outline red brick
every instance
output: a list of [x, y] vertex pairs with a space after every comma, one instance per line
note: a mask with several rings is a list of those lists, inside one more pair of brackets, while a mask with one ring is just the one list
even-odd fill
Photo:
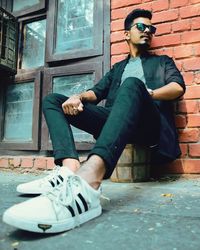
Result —
[[188, 85], [192, 85], [194, 80], [194, 73], [192, 72], [183, 72], [182, 74], [185, 82], [187, 86]]
[[184, 59], [183, 62], [183, 68], [185, 71], [198, 70], [200, 69], [200, 58], [192, 58], [188, 59]]
[[181, 39], [182, 43], [190, 44], [196, 42], [200, 42], [200, 32], [198, 31], [190, 31], [190, 33], [186, 32], [182, 34]]
[[111, 3], [111, 9], [114, 9], [124, 7], [131, 5], [138, 4], [142, 3], [142, 0], [122, 0], [124, 1], [118, 0], [112, 0]]
[[26, 168], [32, 168], [33, 167], [33, 163], [34, 159], [31, 157], [29, 158], [22, 158], [21, 167]]
[[189, 144], [189, 156], [194, 157], [200, 157], [200, 144]]
[[188, 18], [198, 16], [200, 15], [200, 5], [198, 4], [196, 5], [192, 5], [180, 8], [180, 17], [183, 18]]
[[199, 136], [200, 134], [199, 129], [195, 128], [191, 128], [193, 129], [184, 129], [179, 130], [179, 141], [182, 142], [197, 142], [199, 140]]
[[157, 13], [154, 14], [152, 20], [153, 23], [161, 23], [170, 21], [174, 21], [178, 19], [178, 10], [166, 10], [168, 11], [164, 11]]
[[183, 69], [182, 68], [182, 60], [176, 60], [176, 63], [175, 61], [177, 68], [178, 68], [181, 73]]
[[192, 46], [178, 46], [180, 47], [176, 47], [174, 51], [174, 56], [176, 59], [185, 58], [189, 57], [193, 55], [193, 50]]
[[111, 31], [115, 31], [124, 30], [124, 19], [118, 19], [120, 20], [115, 20], [111, 22]]
[[169, 164], [166, 164], [164, 169], [165, 171], [165, 173], [182, 174], [199, 174], [200, 172], [200, 159], [177, 159], [177, 160]]
[[200, 29], [200, 17], [196, 17], [191, 20], [191, 25], [192, 29]]
[[198, 56], [200, 56], [200, 44], [196, 44], [198, 45], [193, 45], [194, 54]]
[[111, 46], [111, 55], [124, 54], [129, 52], [129, 49], [127, 44], [125, 43], [127, 42], [123, 42], [119, 43], [113, 44]]
[[158, 0], [156, 1], [152, 1], [152, 7], [153, 13], [160, 11], [167, 10], [169, 8], [169, 4], [168, 0]]
[[48, 170], [53, 169], [55, 165], [54, 160], [54, 158], [52, 157], [46, 157], [47, 167]]
[[186, 144], [181, 143], [180, 145], [181, 153], [181, 157], [186, 157], [188, 153], [188, 145]]
[[122, 41], [126, 40], [125, 39], [124, 31], [115, 31], [117, 32], [112, 32], [111, 35], [111, 43]]
[[9, 162], [11, 163], [9, 164], [15, 168], [22, 166], [21, 165], [21, 158], [19, 157], [14, 157], [12, 158], [11, 158]]
[[178, 111], [181, 113], [197, 113], [199, 110], [198, 101], [194, 100], [181, 100], [183, 101], [179, 101], [178, 106]]
[[115, 9], [111, 11], [111, 20], [120, 19], [124, 19], [128, 13], [126, 8], [122, 8], [118, 9]]
[[179, 1], [175, 0], [171, 0], [170, 3], [170, 7], [171, 9], [179, 7], [186, 6], [188, 4], [188, 0], [177, 0]]
[[152, 3], [150, 2], [146, 2], [148, 3], [143, 3], [136, 6], [131, 6], [127, 8], [129, 14], [132, 10], [134, 10], [132, 9], [139, 8], [149, 10], [151, 11], [152, 9]]
[[184, 96], [184, 99], [196, 99], [200, 98], [200, 86], [195, 85], [193, 86], [189, 86], [188, 85], [187, 90]]
[[200, 3], [200, 0], [190, 0], [190, 2], [191, 4]]
[[155, 37], [152, 42], [152, 48], [156, 48], [165, 46], [174, 45], [179, 45], [181, 41], [180, 39], [180, 35], [178, 34], [169, 34], [171, 35], [166, 35], [158, 37]]
[[46, 159], [45, 157], [40, 158], [42, 157], [39, 157], [35, 159], [34, 162], [34, 168], [38, 169], [42, 169], [46, 170], [47, 166]]
[[187, 121], [187, 126], [190, 127], [200, 127], [200, 115], [198, 114], [189, 114], [187, 117], [188, 123]]
[[176, 115], [175, 119], [176, 127], [179, 128], [185, 128], [187, 123], [186, 122], [186, 117], [183, 115]]
[[111, 59], [111, 65], [113, 65], [118, 62], [126, 58], [127, 55], [125, 54], [123, 54], [121, 55], [112, 56]]
[[0, 167], [3, 168], [8, 168], [9, 167], [9, 163], [8, 158], [0, 158]]
[[180, 20], [178, 21], [177, 21], [173, 23], [172, 24], [172, 28], [173, 32], [178, 32], [183, 31], [190, 30], [191, 27], [190, 20]]
[[200, 72], [195, 72], [194, 83], [199, 84], [200, 84]]
[[160, 35], [167, 34], [171, 33], [171, 25], [167, 24], [160, 24], [158, 25], [157, 26], [156, 34], [157, 36]]
[[173, 57], [173, 49], [171, 48], [161, 48], [159, 49], [154, 49], [153, 52], [158, 55], [167, 55], [171, 57]]

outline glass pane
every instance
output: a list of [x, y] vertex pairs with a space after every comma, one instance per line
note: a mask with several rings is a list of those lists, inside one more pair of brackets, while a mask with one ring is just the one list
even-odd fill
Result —
[[13, 11], [19, 11], [24, 10], [33, 6], [40, 3], [40, 0], [13, 0]]
[[[53, 80], [53, 92], [56, 93], [65, 94], [63, 95], [69, 96], [85, 91], [90, 88], [94, 85], [94, 74], [86, 74], [82, 75], [64, 76], [58, 77], [54, 77]], [[93, 136], [74, 127], [72, 127], [72, 129], [74, 136], [76, 142], [89, 142], [93, 141]]]
[[93, 18], [94, 0], [58, 0], [58, 11], [57, 15], [56, 40], [55, 52], [57, 53], [71, 50], [79, 50], [93, 48]]
[[46, 20], [41, 20], [39, 21], [33, 22], [25, 25], [24, 28], [24, 35], [23, 48], [22, 67], [23, 69], [27, 69], [39, 67], [44, 65], [45, 57], [45, 48], [46, 28]]
[[33, 109], [34, 87], [34, 82], [27, 82], [29, 83], [17, 84], [8, 86], [6, 96], [5, 114], [4, 133], [4, 141], [31, 141], [32, 139], [32, 121]]

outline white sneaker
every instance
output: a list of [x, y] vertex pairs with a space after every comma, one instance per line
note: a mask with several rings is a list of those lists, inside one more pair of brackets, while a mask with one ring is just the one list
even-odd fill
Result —
[[17, 191], [17, 192], [25, 194], [41, 194], [45, 192], [51, 191], [54, 187], [61, 184], [66, 176], [73, 173], [71, 171], [65, 167], [61, 167], [57, 166], [50, 172], [50, 174], [45, 177], [29, 182], [21, 184], [18, 185], [16, 189]]
[[17, 204], [6, 210], [3, 216], [3, 221], [8, 224], [21, 229], [33, 232], [46, 233], [55, 233], [64, 231], [69, 230], [90, 220], [98, 216], [102, 213], [102, 209], [100, 203], [100, 190], [95, 190], [85, 181], [80, 177], [76, 175], [70, 175], [58, 186], [57, 186], [49, 192], [28, 200], [19, 204]]

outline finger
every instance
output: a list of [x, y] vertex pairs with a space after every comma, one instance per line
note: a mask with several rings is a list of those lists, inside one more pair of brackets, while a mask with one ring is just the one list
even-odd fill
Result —
[[67, 110], [65, 105], [63, 103], [62, 105], [62, 109], [65, 114], [66, 114]]
[[75, 107], [73, 107], [70, 111], [70, 115], [77, 115], [79, 112], [77, 108]]
[[83, 106], [84, 106], [81, 102], [78, 107], [78, 111], [81, 112], [83, 111]]

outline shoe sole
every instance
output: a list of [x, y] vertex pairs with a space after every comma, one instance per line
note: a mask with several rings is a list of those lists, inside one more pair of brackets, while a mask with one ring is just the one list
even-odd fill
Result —
[[6, 212], [4, 213], [3, 218], [3, 222], [10, 225], [20, 229], [32, 232], [43, 233], [57, 233], [70, 230], [84, 223], [97, 217], [101, 215], [102, 211], [102, 210], [101, 206], [98, 207], [93, 209], [82, 214], [80, 214], [78, 219], [79, 221], [79, 225], [76, 224], [76, 219], [73, 217], [66, 220], [63, 220], [59, 222], [55, 222], [49, 223], [40, 221], [29, 221], [25, 220], [22, 218], [18, 218], [15, 216]]
[[38, 193], [38, 195], [43, 193], [45, 191], [40, 191], [30, 190], [26, 191], [28, 190], [24, 191], [23, 188], [18, 187], [17, 186], [16, 191], [22, 194], [33, 194], [37, 195]]

